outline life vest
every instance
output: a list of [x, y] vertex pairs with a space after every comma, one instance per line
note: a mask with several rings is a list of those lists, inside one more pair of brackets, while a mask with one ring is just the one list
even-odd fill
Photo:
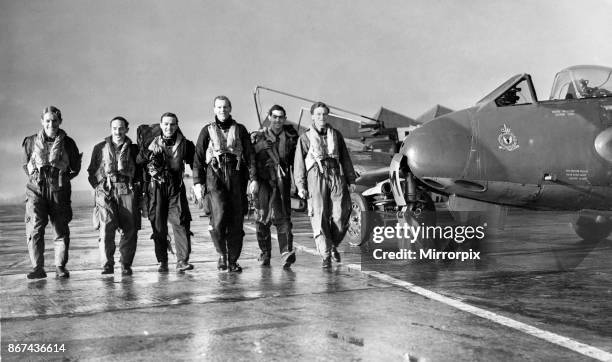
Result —
[[218, 126], [215, 121], [209, 124], [208, 128], [210, 140], [206, 154], [206, 163], [209, 164], [214, 158], [220, 163], [219, 155], [227, 154], [231, 154], [235, 156], [237, 160], [236, 170], [239, 170], [241, 161], [242, 151], [243, 153], [242, 143], [239, 137], [237, 124], [235, 121], [226, 132]]
[[[265, 163], [258, 167], [265, 169], [269, 167], [274, 167], [274, 172], [270, 178], [270, 179], [274, 179], [274, 173], [277, 172], [279, 177], [287, 176], [281, 165], [281, 162], [286, 163], [285, 157], [287, 156], [286, 146], [287, 144], [287, 139], [284, 130], [277, 135], [269, 129], [263, 129], [253, 133], [253, 142], [257, 145], [264, 147], [265, 144], [271, 144], [265, 150], [258, 151], [258, 155], [265, 154]], [[272, 165], [268, 164], [271, 160]]]
[[169, 147], [165, 146], [163, 142], [163, 138], [161, 135], [154, 138], [148, 148], [151, 151], [156, 154], [163, 152], [165, 156], [166, 164], [169, 170], [178, 171], [182, 174], [184, 171], [184, 164], [183, 160], [185, 152], [185, 144], [183, 135], [179, 132], [177, 132], [177, 137], [175, 142], [173, 146]]
[[271, 142], [274, 146], [278, 151], [278, 155], [281, 160], [287, 163], [294, 161], [286, 158], [289, 157], [289, 150], [287, 149], [290, 138], [283, 129], [277, 136], [273, 131], [269, 130], [260, 130], [255, 132], [254, 139], [253, 143], [266, 142]]
[[50, 166], [59, 169], [61, 174], [68, 169], [70, 163], [68, 154], [65, 151], [65, 140], [66, 134], [63, 130], [59, 130], [58, 134], [54, 139], [53, 143], [45, 141], [44, 130], [41, 129], [35, 137], [33, 148], [27, 165], [28, 173], [31, 175], [36, 170], [40, 171], [43, 166]]
[[328, 126], [326, 136], [322, 137], [312, 126], [306, 133], [309, 140], [309, 148], [305, 160], [306, 171], [310, 170], [315, 164], [319, 166], [319, 171], [323, 172], [323, 166], [321, 161], [331, 158], [339, 160], [339, 153], [337, 145], [338, 144], [337, 137], [337, 132], [332, 128]]
[[133, 157], [131, 154], [131, 147], [132, 143], [130, 139], [127, 137], [122, 145], [118, 150], [112, 142], [112, 138], [108, 136], [105, 140], [105, 144], [102, 150], [102, 160], [97, 175], [99, 179], [112, 176], [113, 175], [120, 175], [128, 177], [130, 180], [134, 177], [136, 166], [134, 162]]

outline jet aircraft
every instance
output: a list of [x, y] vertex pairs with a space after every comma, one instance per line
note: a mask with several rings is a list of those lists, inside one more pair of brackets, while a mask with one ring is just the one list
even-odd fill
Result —
[[434, 211], [429, 192], [447, 195], [449, 210], [487, 211], [491, 205], [504, 207], [509, 206], [539, 210], [564, 210], [577, 212], [572, 226], [579, 237], [587, 241], [598, 241], [606, 238], [612, 230], [612, 68], [603, 66], [571, 66], [557, 73], [549, 99], [538, 100], [530, 74], [520, 74], [513, 76], [471, 107], [439, 116], [408, 133], [391, 163], [388, 184], [381, 189], [392, 193], [396, 208], [408, 223], [435, 223], [435, 219], [427, 219], [422, 210]]

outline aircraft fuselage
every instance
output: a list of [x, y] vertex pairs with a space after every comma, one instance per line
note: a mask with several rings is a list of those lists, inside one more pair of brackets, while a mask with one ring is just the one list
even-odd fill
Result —
[[[583, 209], [612, 210], [612, 164], [602, 156], [602, 146], [607, 153], [612, 139], [612, 97], [538, 101], [533, 93], [531, 102], [508, 105], [500, 101], [502, 92], [472, 107], [436, 118], [410, 133], [404, 141], [400, 153], [407, 158], [407, 164], [411, 172], [422, 182], [437, 192], [451, 194], [492, 203], [540, 209], [578, 210]], [[529, 75], [524, 75], [516, 80], [528, 80], [529, 91], [533, 91]], [[595, 146], [595, 140], [600, 133], [599, 141], [599, 152]]]

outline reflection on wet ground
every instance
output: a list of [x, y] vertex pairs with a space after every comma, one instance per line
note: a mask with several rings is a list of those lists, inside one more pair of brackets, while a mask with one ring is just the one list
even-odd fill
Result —
[[[559, 212], [539, 212], [511, 209], [506, 219], [506, 226], [500, 230], [492, 230], [483, 241], [460, 244], [452, 251], [480, 251], [480, 260], [437, 260], [381, 261], [372, 259], [372, 251], [379, 247], [397, 250], [397, 240], [392, 240], [391, 245], [369, 243], [359, 248], [344, 248], [351, 255], [344, 260], [359, 264], [363, 270], [379, 271], [397, 278], [496, 312], [501, 312], [523, 321], [551, 325], [562, 334], [591, 341], [612, 340], [612, 241], [608, 239], [595, 243], [585, 242], [575, 235], [570, 224], [572, 214]], [[439, 225], [452, 225], [451, 219], [442, 214]]]
[[[186, 273], [157, 273], [149, 227], [140, 232], [133, 277], [122, 276], [117, 261], [115, 275], [100, 275], [96, 232], [91, 229], [88, 208], [75, 208], [69, 266], [72, 273], [70, 280], [53, 279], [53, 243], [47, 242], [46, 263], [49, 279], [28, 282], [24, 275], [30, 267], [23, 235], [23, 207], [0, 209], [1, 234], [0, 265], [3, 360], [19, 359], [19, 355], [4, 354], [8, 342], [64, 342], [71, 349], [63, 356], [69, 359], [230, 359], [367, 359], [491, 360], [528, 359], [538, 360], [587, 359], [581, 355], [435, 302], [344, 267], [327, 271], [320, 269], [320, 258], [304, 252], [314, 247], [308, 221], [302, 214], [294, 218], [295, 240], [300, 246], [297, 263], [288, 271], [281, 268], [278, 254], [274, 255], [272, 268], [260, 268], [257, 263], [258, 249], [252, 225], [246, 222], [247, 235], [241, 261], [245, 271], [240, 275], [217, 271], [214, 249], [206, 231], [206, 218], [195, 219], [192, 261], [196, 269]], [[597, 244], [584, 244], [570, 231], [568, 214], [510, 211], [505, 229], [490, 236], [480, 245], [461, 245], [459, 249], [479, 248], [482, 260], [461, 262], [417, 261], [366, 265], [373, 245], [358, 247], [342, 246], [343, 266], [358, 265], [365, 269], [370, 268], [465, 302], [612, 352], [612, 242], [607, 240]]]

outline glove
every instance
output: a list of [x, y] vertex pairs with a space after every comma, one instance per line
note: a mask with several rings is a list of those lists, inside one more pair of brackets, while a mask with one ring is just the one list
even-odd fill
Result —
[[300, 189], [298, 192], [298, 196], [303, 199], [308, 199], [309, 194], [307, 190], [303, 189]]
[[200, 201], [203, 197], [203, 188], [201, 184], [195, 184], [193, 189], [194, 191], [194, 195], [197, 201]]
[[272, 142], [268, 140], [261, 140], [254, 143], [254, 149], [256, 153], [270, 149], [271, 147]]
[[248, 194], [252, 196], [252, 197], [256, 197], [258, 193], [259, 189], [259, 183], [256, 181], [252, 181], [249, 183], [248, 190]]

